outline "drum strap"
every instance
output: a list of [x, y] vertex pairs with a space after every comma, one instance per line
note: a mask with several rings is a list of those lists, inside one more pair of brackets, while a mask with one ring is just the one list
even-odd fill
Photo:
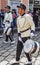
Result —
[[7, 31], [8, 31], [10, 27], [8, 27], [5, 33], [7, 33]]
[[34, 41], [35, 45], [34, 50], [30, 53], [35, 53], [35, 52], [37, 49], [37, 45]]

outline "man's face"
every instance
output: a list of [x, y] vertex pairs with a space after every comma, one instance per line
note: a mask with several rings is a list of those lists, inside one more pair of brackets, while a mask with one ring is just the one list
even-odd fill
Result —
[[20, 15], [22, 11], [21, 8], [18, 8], [18, 12]]
[[25, 10], [21, 8], [18, 8], [18, 13], [21, 15], [25, 13]]
[[5, 12], [9, 12], [11, 10], [9, 8], [5, 8]]

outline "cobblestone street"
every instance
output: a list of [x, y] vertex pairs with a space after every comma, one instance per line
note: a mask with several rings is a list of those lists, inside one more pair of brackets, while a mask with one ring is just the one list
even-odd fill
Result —
[[[16, 55], [16, 51], [17, 39], [17, 33], [15, 33], [14, 36], [15, 43], [11, 45], [10, 46], [10, 41], [7, 45], [7, 43], [3, 43], [4, 39], [4, 37], [2, 38], [0, 38], [0, 65], [10, 65], [10, 63], [12, 63], [16, 56], [14, 55]], [[36, 59], [34, 56], [33, 61], [35, 60], [35, 63], [32, 65], [40, 65], [40, 50], [37, 58]], [[40, 45], [40, 31], [38, 31], [37, 30], [36, 35], [34, 39], [35, 41], [39, 42]], [[21, 61], [27, 62], [25, 61], [27, 60], [25, 55], [23, 51], [21, 55]], [[20, 63], [20, 65], [23, 65], [23, 63]]]

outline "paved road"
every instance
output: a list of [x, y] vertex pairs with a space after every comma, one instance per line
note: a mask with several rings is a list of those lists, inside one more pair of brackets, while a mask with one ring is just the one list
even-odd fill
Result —
[[[10, 65], [10, 63], [12, 63], [16, 56], [14, 55], [16, 55], [16, 51], [17, 39], [17, 33], [15, 33], [14, 36], [15, 43], [11, 45], [10, 44], [9, 42], [8, 44], [6, 43], [7, 44], [3, 43], [5, 37], [1, 38], [0, 39], [0, 65]], [[36, 58], [36, 60], [34, 64], [35, 65], [40, 65], [40, 51], [39, 54], [37, 58], [33, 57], [33, 62]], [[35, 35], [34, 40], [39, 42], [40, 45], [40, 31], [37, 31], [36, 33], [36, 37]], [[22, 52], [21, 57], [21, 61], [22, 61], [26, 62], [27, 60], [25, 55], [23, 51]], [[24, 64], [19, 64], [22, 65]]]

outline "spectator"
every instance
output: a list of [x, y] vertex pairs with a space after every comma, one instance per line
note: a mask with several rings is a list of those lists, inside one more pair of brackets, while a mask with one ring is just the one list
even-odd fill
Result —
[[2, 8], [0, 12], [0, 16], [1, 24], [0, 22], [1, 26], [2, 27], [4, 19], [5, 14], [4, 16], [5, 13], [3, 9]]
[[12, 13], [13, 19], [14, 28], [16, 25], [16, 20], [17, 14], [15, 9], [12, 9]]
[[35, 22], [35, 27], [38, 27], [38, 15], [37, 10], [36, 12], [33, 16], [34, 24]]
[[33, 13], [29, 11], [28, 14], [32, 16], [34, 15], [31, 14]]
[[2, 22], [4, 19], [4, 11], [5, 10], [1, 9], [1, 14]]
[[1, 24], [1, 10], [0, 13], [0, 29], [2, 27]]

